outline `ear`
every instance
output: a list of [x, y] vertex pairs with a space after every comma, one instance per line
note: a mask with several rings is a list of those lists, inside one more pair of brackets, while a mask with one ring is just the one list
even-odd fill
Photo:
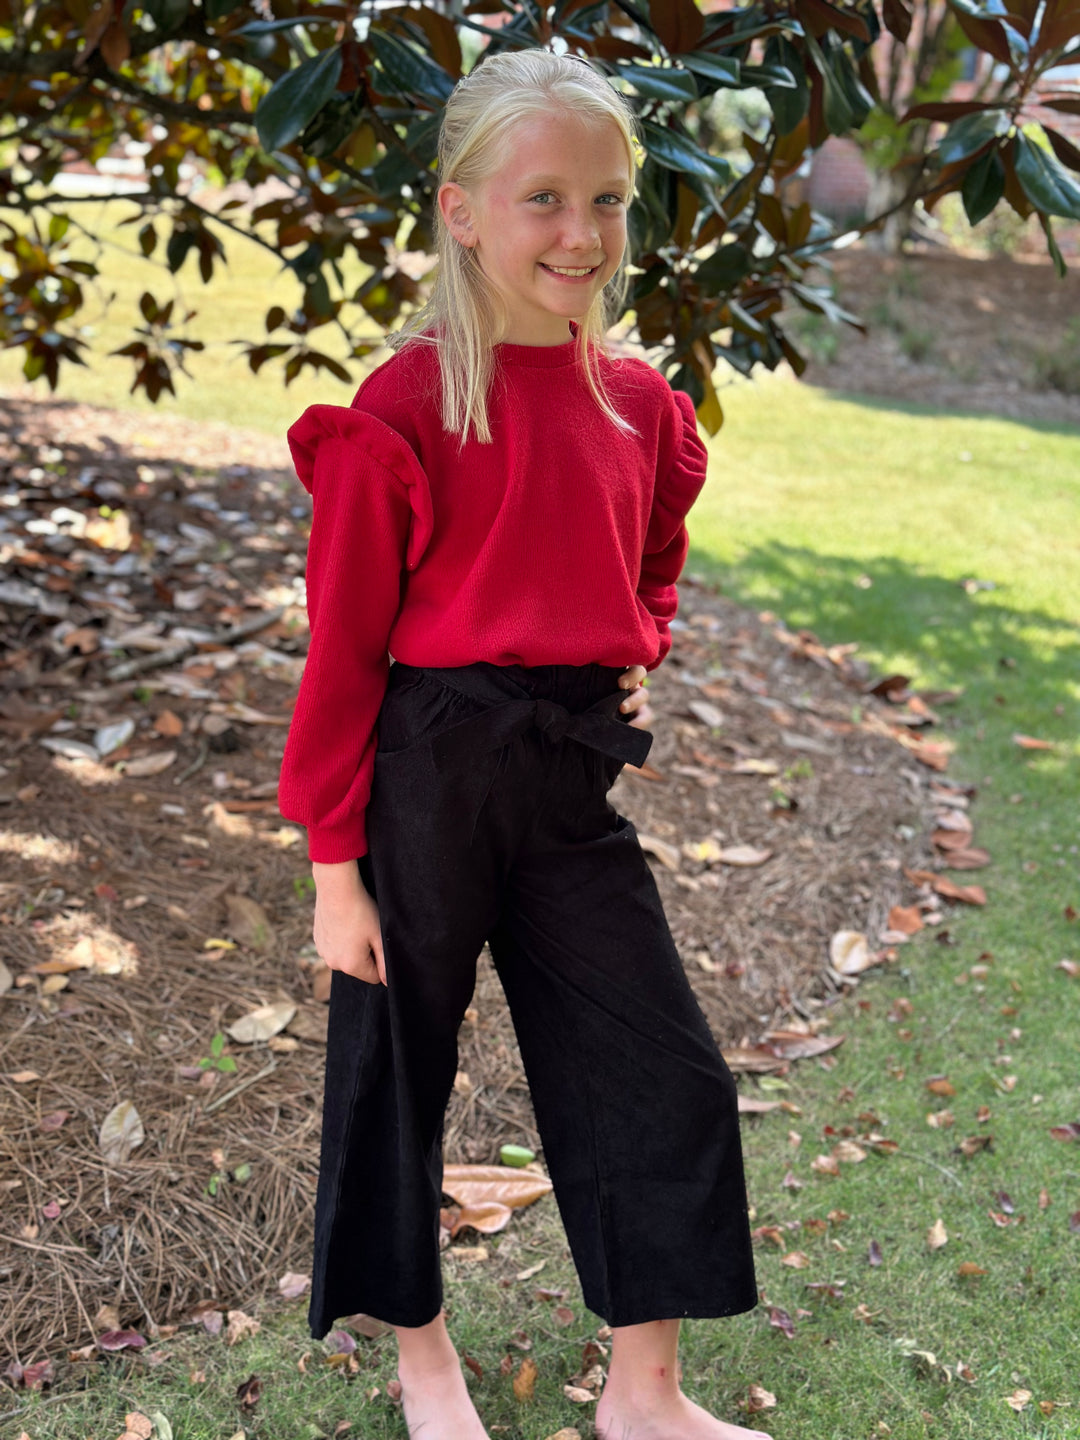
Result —
[[467, 248], [472, 248], [477, 243], [470, 199], [464, 188], [455, 182], [445, 182], [439, 187], [437, 198], [439, 209], [446, 227], [455, 240]]

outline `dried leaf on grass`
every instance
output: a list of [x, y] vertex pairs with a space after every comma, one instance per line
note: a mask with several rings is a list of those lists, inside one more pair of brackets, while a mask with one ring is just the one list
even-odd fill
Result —
[[830, 961], [834, 970], [841, 975], [856, 975], [876, 964], [880, 963], [879, 958], [870, 951], [867, 937], [862, 932], [843, 930], [835, 933], [830, 940]]
[[110, 1352], [125, 1349], [140, 1349], [146, 1346], [148, 1342], [140, 1333], [129, 1330], [106, 1332], [98, 1336], [96, 1343], [99, 1349]]
[[551, 1181], [547, 1176], [531, 1169], [488, 1165], [451, 1164], [444, 1167], [442, 1190], [465, 1209], [475, 1211], [481, 1206], [495, 1202], [512, 1209], [530, 1205], [552, 1189]]
[[519, 1402], [527, 1402], [533, 1399], [538, 1370], [535, 1361], [529, 1356], [525, 1356], [522, 1360], [512, 1382], [513, 1392]]
[[749, 1387], [748, 1398], [746, 1408], [750, 1414], [777, 1407], [777, 1396], [758, 1384], [753, 1383]]
[[495, 1200], [462, 1205], [450, 1228], [451, 1236], [455, 1237], [463, 1228], [470, 1228], [485, 1234], [496, 1233], [506, 1228], [512, 1217], [513, 1211], [510, 1205]]
[[227, 1321], [225, 1333], [226, 1343], [230, 1346], [237, 1344], [240, 1340], [257, 1334], [261, 1328], [261, 1322], [240, 1310], [228, 1310], [227, 1315]]
[[311, 1279], [310, 1275], [293, 1272], [286, 1272], [278, 1282], [278, 1291], [284, 1298], [293, 1299], [297, 1298], [301, 1295], [310, 1287]]

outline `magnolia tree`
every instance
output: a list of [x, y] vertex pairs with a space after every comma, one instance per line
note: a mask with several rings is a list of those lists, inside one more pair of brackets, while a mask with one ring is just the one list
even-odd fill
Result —
[[[86, 363], [79, 313], [96, 264], [79, 256], [79, 201], [53, 188], [58, 172], [76, 162], [93, 167], [121, 143], [144, 142], [146, 188], [123, 197], [142, 252], [176, 272], [194, 265], [207, 283], [241, 236], [269, 248], [289, 273], [265, 316], [265, 336], [239, 337], [253, 372], [281, 366], [286, 384], [309, 366], [341, 377], [421, 300], [431, 271], [435, 149], [441, 108], [455, 82], [485, 48], [553, 47], [588, 56], [632, 102], [645, 136], [637, 197], [630, 214], [633, 331], [673, 385], [690, 393], [710, 433], [723, 419], [710, 377], [721, 358], [741, 372], [786, 361], [800, 374], [806, 364], [779, 322], [784, 310], [799, 306], [857, 326], [817, 276], [832, 249], [886, 223], [891, 213], [958, 189], [972, 224], [1006, 203], [1024, 217], [1037, 213], [1058, 274], [1066, 270], [1053, 234], [1053, 216], [1080, 220], [1080, 151], [1037, 114], [1080, 115], [1080, 95], [1053, 92], [1053, 70], [1080, 60], [1080, 0], [881, 0], [762, 0], [704, 13], [690, 0], [441, 0], [405, 5], [366, 0], [209, 0], [0, 0], [0, 244], [0, 345], [25, 351], [24, 374], [55, 387], [64, 366]], [[811, 208], [791, 180], [828, 136], [856, 135], [886, 115], [902, 142], [894, 146], [902, 184], [888, 208], [842, 236]], [[898, 56], [926, 32], [931, 5], [936, 18], [994, 61], [994, 92], [964, 102], [925, 98], [898, 115], [881, 55]], [[187, 349], [202, 348], [172, 306], [146, 289], [129, 345], [135, 382], [152, 400], [173, 387]], [[769, 119], [734, 158], [710, 152], [708, 110], [718, 90], [763, 92]], [[192, 171], [231, 190], [229, 199], [189, 183]]]

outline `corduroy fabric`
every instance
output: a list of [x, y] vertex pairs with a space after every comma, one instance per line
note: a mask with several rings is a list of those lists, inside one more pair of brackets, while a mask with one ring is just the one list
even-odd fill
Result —
[[436, 1317], [443, 1301], [438, 1242], [444, 1116], [457, 1067], [457, 1033], [474, 990], [477, 957], [486, 940], [505, 991], [531, 1091], [546, 1163], [588, 1307], [615, 1326], [677, 1316], [721, 1316], [751, 1309], [757, 1301], [734, 1082], [687, 980], [634, 827], [606, 798], [623, 761], [550, 726], [523, 728], [500, 747], [433, 757], [439, 737], [503, 704], [542, 699], [577, 716], [595, 706], [619, 721], [618, 668], [595, 664], [527, 667], [481, 664], [454, 671], [453, 687], [434, 669], [393, 665], [382, 707], [369, 814], [370, 850], [356, 862], [379, 907], [388, 985], [373, 985], [335, 970], [332, 977], [310, 1321], [312, 1335], [320, 1339], [337, 1318], [361, 1311], [393, 1324], [419, 1327]]

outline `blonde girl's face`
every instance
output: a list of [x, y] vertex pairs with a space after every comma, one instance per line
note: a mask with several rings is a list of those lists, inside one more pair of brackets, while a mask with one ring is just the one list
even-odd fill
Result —
[[508, 325], [503, 342], [545, 347], [570, 340], [569, 320], [580, 318], [618, 268], [627, 244], [627, 211], [632, 192], [632, 174], [625, 144], [617, 123], [556, 111], [518, 121], [509, 134], [500, 166], [481, 183], [466, 190], [451, 181], [440, 187], [439, 204], [448, 227], [459, 242], [474, 249], [476, 261], [507, 307]]

